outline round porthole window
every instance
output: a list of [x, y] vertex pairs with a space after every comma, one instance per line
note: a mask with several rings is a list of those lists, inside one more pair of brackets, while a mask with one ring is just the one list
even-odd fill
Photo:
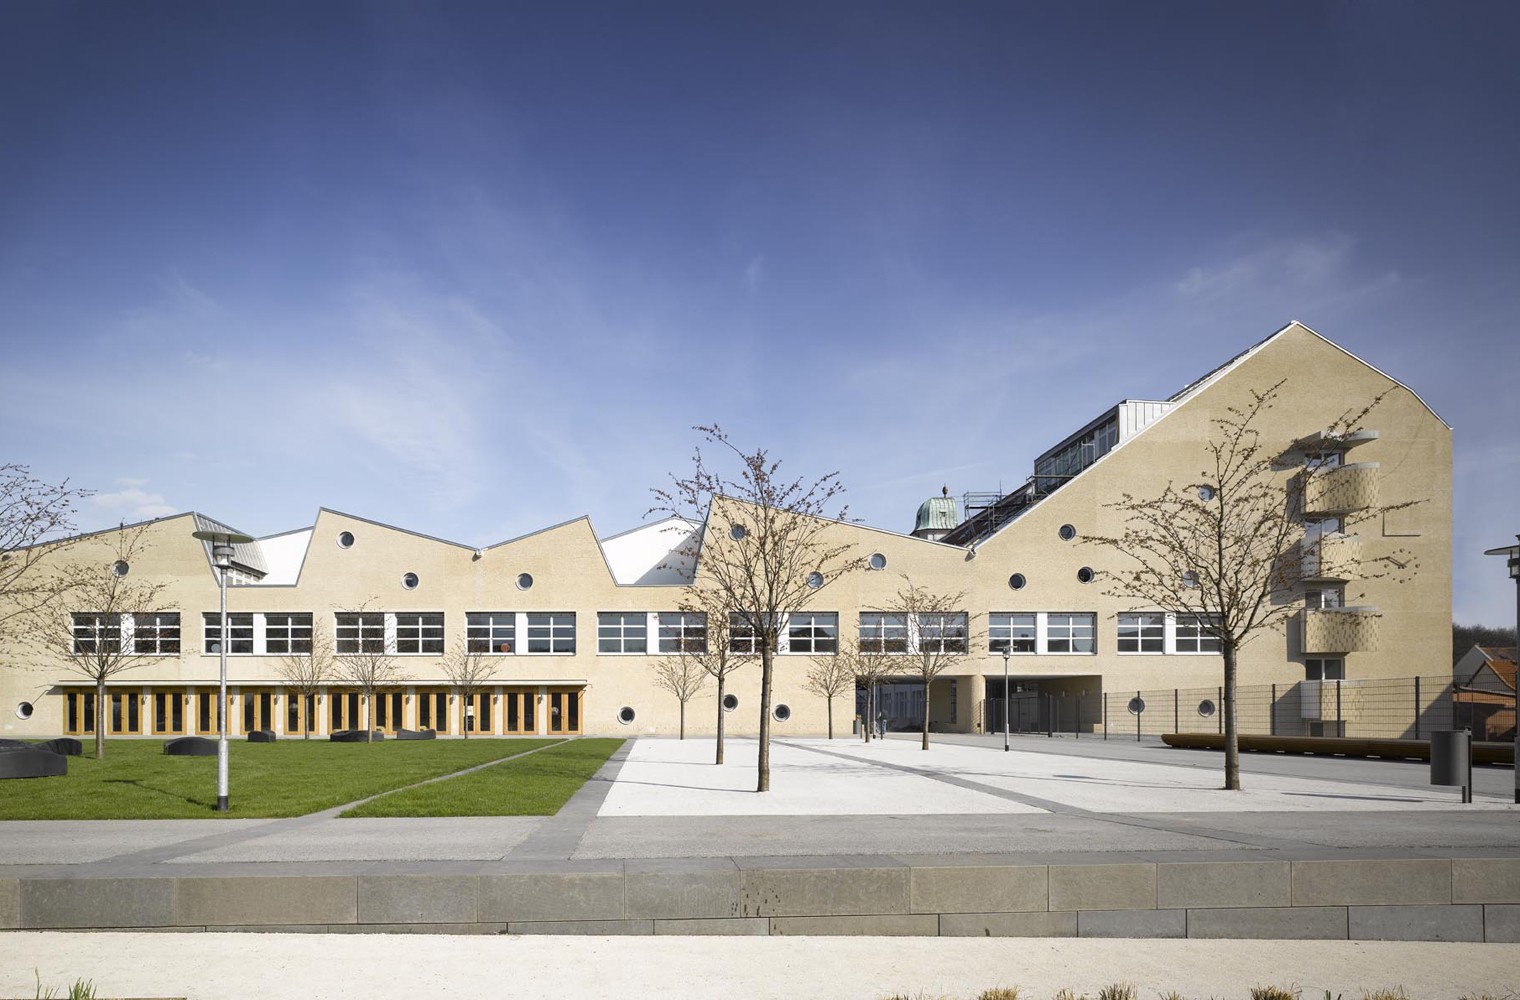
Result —
[[1094, 571], [1089, 567], [1081, 567], [1077, 573], [1077, 579], [1084, 584], [1089, 583], [1094, 579], [1095, 575]]
[[735, 523], [731, 525], [729, 533], [731, 539], [738, 541], [746, 537], [747, 532], [743, 525]]
[[887, 559], [883, 553], [874, 553], [869, 557], [868, 564], [869, 568], [875, 570], [881, 570], [886, 568], [887, 564]]
[[630, 706], [624, 706], [619, 710], [617, 718], [619, 722], [624, 725], [628, 725], [634, 722], [636, 718], [636, 711]]
[[813, 589], [818, 589], [822, 587], [824, 583], [824, 578], [821, 573], [815, 571], [809, 574], [806, 581], [808, 586]]
[[34, 705], [27, 701], [22, 701], [16, 706], [15, 714], [18, 719], [25, 720], [30, 719], [34, 711]]
[[347, 549], [353, 546], [355, 541], [355, 537], [353, 533], [349, 531], [342, 531], [337, 537], [337, 544], [340, 548]]
[[1011, 589], [1018, 590], [1023, 589], [1027, 583], [1026, 577], [1021, 573], [1013, 573], [1008, 580], [1008, 584]]
[[1063, 540], [1069, 541], [1075, 538], [1077, 533], [1073, 525], [1068, 523], [1060, 526], [1058, 533], [1060, 538]]
[[1212, 700], [1205, 699], [1200, 702], [1197, 709], [1198, 715], [1205, 718], [1210, 718], [1216, 713], [1216, 706]]
[[1213, 487], [1206, 485], [1202, 485], [1197, 488], [1197, 494], [1200, 500], [1207, 502], [1212, 500], [1217, 493]]
[[532, 575], [525, 572], [518, 575], [516, 582], [516, 586], [521, 590], [530, 590], [534, 583]]
[[412, 590], [416, 589], [420, 581], [418, 575], [412, 572], [408, 572], [402, 576], [402, 587], [407, 590]]
[[722, 706], [724, 711], [732, 712], [739, 706], [739, 698], [735, 695], [730, 693], [725, 695], [722, 701]]
[[1184, 586], [1191, 588], [1195, 588], [1199, 586], [1199, 575], [1194, 571], [1189, 570], [1183, 573], [1181, 579]]
[[785, 722], [789, 720], [791, 715], [791, 711], [788, 705], [782, 703], [775, 706], [773, 710], [773, 716], [776, 721], [781, 722]]
[[112, 574], [119, 578], [127, 576], [130, 570], [129, 564], [123, 560], [118, 560], [113, 563], [111, 570]]
[[1146, 704], [1143, 698], [1139, 696], [1135, 696], [1128, 700], [1127, 708], [1130, 714], [1138, 716], [1142, 714], [1146, 708]]

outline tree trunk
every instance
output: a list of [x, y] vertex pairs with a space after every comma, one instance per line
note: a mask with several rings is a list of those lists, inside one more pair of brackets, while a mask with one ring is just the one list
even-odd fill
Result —
[[462, 695], [461, 718], [461, 725], [462, 735], [464, 739], [468, 740], [472, 724], [473, 716], [468, 715], [466, 710], [470, 705], [470, 694]]
[[717, 704], [716, 751], [715, 764], [721, 766], [724, 762], [724, 731], [725, 713], [723, 704], [726, 673], [718, 673], [717, 678]]
[[1224, 715], [1225, 790], [1240, 790], [1239, 753], [1236, 702], [1237, 704], [1237, 672], [1236, 649], [1233, 640], [1225, 639], [1222, 644], [1224, 663], [1223, 709]]
[[925, 701], [922, 728], [922, 736], [921, 749], [925, 751], [929, 750], [929, 731], [932, 677], [925, 677]]
[[759, 732], [758, 767], [757, 792], [767, 792], [770, 788], [770, 724], [769, 717], [772, 693], [772, 683], [773, 655], [768, 643], [762, 650], [762, 675]]
[[366, 732], [366, 743], [372, 744], [373, 740], [373, 694], [366, 694], [364, 697], [364, 705], [362, 706], [361, 717], [364, 721]]
[[874, 714], [872, 693], [873, 685], [868, 682], [864, 689], [864, 705], [861, 716], [863, 722], [864, 742], [868, 744], [872, 741], [874, 725]]
[[685, 721], [686, 699], [680, 700], [679, 723], [679, 739], [684, 741], [685, 737]]
[[834, 731], [832, 711], [832, 696], [828, 696], [827, 701], [828, 740], [834, 740]]
[[104, 734], [106, 727], [106, 701], [104, 676], [99, 676], [97, 680], [96, 687], [95, 734], [95, 756], [97, 760], [104, 759]]

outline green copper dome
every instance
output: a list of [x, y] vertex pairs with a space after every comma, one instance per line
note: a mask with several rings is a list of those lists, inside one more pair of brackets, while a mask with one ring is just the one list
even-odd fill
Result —
[[914, 533], [927, 530], [940, 531], [947, 531], [956, 527], [959, 522], [959, 512], [957, 500], [947, 496], [929, 498], [918, 509]]

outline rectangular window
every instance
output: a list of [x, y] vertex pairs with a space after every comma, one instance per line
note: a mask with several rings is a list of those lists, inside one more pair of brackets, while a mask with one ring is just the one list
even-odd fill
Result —
[[792, 613], [788, 619], [788, 643], [790, 653], [819, 654], [829, 654], [837, 652], [838, 638], [838, 613]]
[[1344, 520], [1339, 516], [1334, 516], [1305, 521], [1305, 541], [1313, 542], [1327, 535], [1344, 533]]
[[1118, 627], [1117, 650], [1122, 653], [1164, 653], [1165, 615], [1159, 613], [1122, 613], [1118, 615]]
[[1306, 589], [1305, 594], [1305, 606], [1311, 610], [1327, 610], [1340, 608], [1344, 606], [1344, 587], [1327, 587], [1326, 588]]
[[967, 651], [968, 617], [965, 613], [927, 613], [918, 615], [918, 642], [920, 651], [934, 653], [963, 653]]
[[1312, 681], [1325, 681], [1344, 680], [1345, 675], [1344, 666], [1344, 660], [1337, 658], [1312, 658], [1305, 661], [1306, 679]]
[[120, 614], [72, 613], [73, 654], [92, 654], [98, 651], [118, 652], [121, 647], [121, 618]]
[[999, 655], [1006, 649], [1015, 654], [1032, 654], [1036, 652], [1037, 632], [1037, 619], [1035, 613], [991, 613], [989, 617], [989, 651]]
[[180, 616], [178, 612], [158, 612], [133, 615], [133, 653], [146, 655], [178, 655], [180, 651]]
[[381, 612], [335, 613], [335, 628], [336, 650], [338, 654], [376, 653], [385, 651], [385, 615]]
[[516, 614], [509, 612], [467, 612], [467, 650], [472, 653], [511, 654], [516, 650], [515, 627]]
[[705, 652], [707, 647], [707, 622], [705, 612], [663, 612], [658, 615], [658, 651], [662, 653]]
[[575, 613], [531, 613], [527, 615], [527, 653], [575, 653]]
[[1048, 653], [1095, 653], [1095, 613], [1052, 613], [1047, 616], [1046, 637], [1046, 648]]
[[1305, 467], [1309, 469], [1326, 469], [1339, 468], [1343, 463], [1343, 456], [1341, 452], [1328, 452], [1320, 454], [1308, 454], [1305, 459]]
[[758, 654], [761, 649], [762, 638], [755, 630], [748, 616], [738, 612], [730, 612], [729, 639], [730, 651], [739, 654]]
[[859, 617], [859, 650], [866, 653], [906, 653], [908, 649], [908, 628], [906, 615], [875, 612], [862, 612]]
[[1197, 614], [1180, 614], [1176, 616], [1175, 633], [1175, 649], [1177, 653], [1220, 653], [1222, 649], [1220, 639], [1206, 630], [1216, 620], [1214, 616]]
[[442, 654], [444, 650], [444, 613], [422, 613], [402, 612], [395, 615], [396, 627], [396, 653], [401, 654]]
[[[254, 629], [252, 613], [229, 613], [228, 618], [228, 654], [253, 654], [253, 644]], [[221, 640], [220, 619], [219, 613], [203, 613], [203, 648], [207, 654], [219, 653]]]
[[642, 612], [605, 612], [598, 615], [598, 652], [605, 654], [632, 653], [648, 653], [647, 632], [647, 615]]
[[266, 613], [265, 618], [265, 652], [272, 655], [307, 654], [311, 653], [313, 618], [312, 613]]

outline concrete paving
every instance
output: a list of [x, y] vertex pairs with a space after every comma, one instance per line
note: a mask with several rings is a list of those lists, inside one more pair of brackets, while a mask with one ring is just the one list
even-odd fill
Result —
[[279, 934], [97, 934], [19, 932], [0, 935], [0, 996], [34, 996], [34, 968], [45, 986], [66, 986], [81, 977], [93, 979], [104, 995], [212, 1000], [342, 998], [405, 1000], [420, 996], [633, 998], [674, 995], [694, 1000], [874, 1000], [896, 995], [918, 998], [972, 998], [989, 986], [1020, 986], [1027, 1000], [1048, 1000], [1064, 987], [1091, 997], [1109, 983], [1131, 983], [1143, 1000], [1176, 991], [1185, 998], [1242, 997], [1255, 984], [1297, 989], [1312, 1000], [1326, 994], [1356, 998], [1373, 989], [1401, 987], [1415, 1000], [1511, 996], [1520, 980], [1520, 945], [1413, 942], [1090, 940], [867, 938], [592, 938]]

